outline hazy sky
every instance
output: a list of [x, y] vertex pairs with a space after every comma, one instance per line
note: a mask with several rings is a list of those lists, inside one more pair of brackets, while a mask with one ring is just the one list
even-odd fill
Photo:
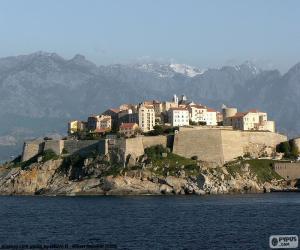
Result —
[[205, 1], [195, 0], [103, 0], [0, 0], [0, 57], [12, 55], [25, 54], [41, 50], [57, 53], [67, 58], [71, 58], [78, 53], [99, 64], [122, 63], [144, 60], [169, 60], [180, 63], [184, 63], [202, 67], [216, 67], [226, 64], [237, 64], [247, 60], [251, 60], [265, 67], [277, 67], [284, 71], [300, 60], [300, 1], [296, 0], [234, 0]]

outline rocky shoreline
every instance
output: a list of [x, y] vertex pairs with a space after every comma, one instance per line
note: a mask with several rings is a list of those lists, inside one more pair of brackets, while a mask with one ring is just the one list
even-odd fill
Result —
[[159, 175], [147, 169], [138, 169], [134, 170], [126, 169], [117, 174], [101, 175], [101, 171], [105, 166], [96, 162], [95, 160], [85, 161], [82, 172], [78, 174], [78, 169], [74, 167], [65, 168], [63, 159], [59, 159], [49, 160], [45, 162], [34, 162], [24, 169], [7, 165], [0, 167], [0, 195], [63, 195], [67, 196], [82, 195], [192, 195], [225, 194], [248, 193], [259, 193], [285, 190], [291, 188], [290, 184], [283, 180], [272, 180], [268, 182], [261, 183], [255, 174], [250, 171], [247, 165], [242, 165], [240, 173], [231, 174], [226, 167], [204, 168], [196, 175], [186, 175], [184, 169], [176, 176], [171, 175], [165, 176]]

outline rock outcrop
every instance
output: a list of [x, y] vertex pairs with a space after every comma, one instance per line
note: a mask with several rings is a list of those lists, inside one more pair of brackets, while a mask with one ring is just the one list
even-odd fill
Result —
[[287, 187], [287, 183], [282, 180], [274, 180], [263, 183], [259, 182], [257, 176], [251, 172], [247, 165], [242, 165], [240, 171], [234, 174], [230, 174], [226, 167], [202, 168], [197, 175], [186, 175], [183, 170], [176, 176], [171, 175], [163, 176], [156, 173], [145, 168], [141, 169], [132, 170], [125, 168], [118, 173], [108, 174], [111, 171], [110, 166], [103, 164], [94, 159], [85, 159], [82, 164], [80, 172], [76, 167], [71, 165], [66, 168], [64, 161], [59, 159], [43, 162], [39, 162], [33, 163], [25, 168], [17, 167], [10, 164], [0, 167], [0, 194], [5, 195], [113, 195], [156, 195], [165, 194], [169, 195], [174, 194], [180, 195], [185, 194], [198, 194], [196, 195], [260, 192], [268, 192], [274, 189], [280, 190]]

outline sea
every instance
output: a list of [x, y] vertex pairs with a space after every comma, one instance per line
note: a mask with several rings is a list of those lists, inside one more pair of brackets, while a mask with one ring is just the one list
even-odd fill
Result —
[[82, 196], [66, 197], [58, 196], [54, 197], [36, 196], [0, 196], [0, 249], [136, 249], [140, 250], [149, 249], [269, 249], [269, 236], [274, 235], [300, 235], [300, 193], [270, 193], [268, 194], [220, 195], [194, 196]]

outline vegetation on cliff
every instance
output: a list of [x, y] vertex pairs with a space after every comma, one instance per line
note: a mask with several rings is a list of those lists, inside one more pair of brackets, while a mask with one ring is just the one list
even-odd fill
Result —
[[246, 167], [247, 168], [248, 168], [250, 172], [257, 176], [258, 181], [262, 183], [267, 182], [273, 180], [279, 180], [283, 178], [275, 172], [273, 168], [274, 160], [266, 159], [251, 159], [243, 160], [245, 159], [241, 159], [239, 160], [230, 162], [226, 164], [225, 165], [225, 166], [230, 174], [234, 176], [238, 173], [238, 174], [242, 174]]
[[55, 160], [59, 159], [59, 157], [53, 150], [49, 149], [50, 150], [46, 150], [39, 154], [26, 161], [21, 161], [22, 156], [19, 156], [12, 161], [12, 162], [8, 164], [11, 167], [20, 167], [21, 169], [25, 169], [29, 167], [32, 164], [38, 162], [42, 162], [42, 163], [46, 162], [50, 160]]

